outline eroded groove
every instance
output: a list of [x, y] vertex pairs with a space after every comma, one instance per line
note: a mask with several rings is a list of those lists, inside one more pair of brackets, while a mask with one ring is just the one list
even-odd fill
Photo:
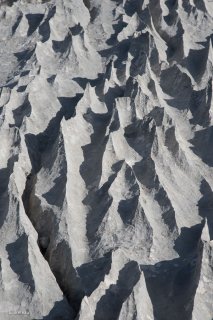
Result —
[[83, 292], [80, 288], [78, 277], [72, 265], [72, 259], [70, 255], [70, 249], [67, 243], [63, 241], [54, 248], [54, 239], [57, 227], [56, 219], [53, 212], [47, 210], [43, 211], [40, 200], [35, 196], [35, 187], [37, 178], [36, 175], [30, 174], [27, 178], [25, 189], [23, 193], [22, 199], [26, 213], [38, 234], [38, 245], [42, 254], [48, 263], [50, 268], [53, 273], [58, 284], [70, 305], [77, 315], [80, 307], [80, 303], [83, 297]]

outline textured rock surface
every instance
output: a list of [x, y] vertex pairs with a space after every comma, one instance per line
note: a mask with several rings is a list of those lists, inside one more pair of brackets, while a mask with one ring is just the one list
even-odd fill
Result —
[[213, 107], [212, 90], [213, 62], [213, 1], [207, 0], [87, 0], [17, 1], [0, 1], [0, 59], [1, 63], [0, 84], [0, 320], [60, 319], [97, 320], [213, 320]]

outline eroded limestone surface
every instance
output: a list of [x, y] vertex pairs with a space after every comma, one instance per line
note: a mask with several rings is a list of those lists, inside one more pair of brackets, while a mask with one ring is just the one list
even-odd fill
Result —
[[213, 107], [212, 88], [213, 66], [213, 0], [78, 0], [18, 1], [0, 1], [0, 202], [0, 320], [213, 320]]

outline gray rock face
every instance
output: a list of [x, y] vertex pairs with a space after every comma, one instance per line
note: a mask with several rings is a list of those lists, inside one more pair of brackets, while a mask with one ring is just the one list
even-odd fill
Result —
[[0, 320], [93, 320], [213, 320], [213, 109], [212, 88], [213, 66], [213, 2], [209, 0], [72, 0], [30, 1], [0, 1], [0, 59], [1, 63], [0, 84]]

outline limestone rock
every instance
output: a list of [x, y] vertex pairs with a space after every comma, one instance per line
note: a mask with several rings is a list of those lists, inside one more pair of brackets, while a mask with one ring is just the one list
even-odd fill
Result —
[[213, 320], [213, 255], [212, 251], [213, 231], [213, 103], [212, 92], [213, 64], [213, 2], [206, 0], [115, 0], [59, 0], [41, 1], [18, 0], [14, 1], [0, 1], [0, 181], [0, 320], [69, 320]]

